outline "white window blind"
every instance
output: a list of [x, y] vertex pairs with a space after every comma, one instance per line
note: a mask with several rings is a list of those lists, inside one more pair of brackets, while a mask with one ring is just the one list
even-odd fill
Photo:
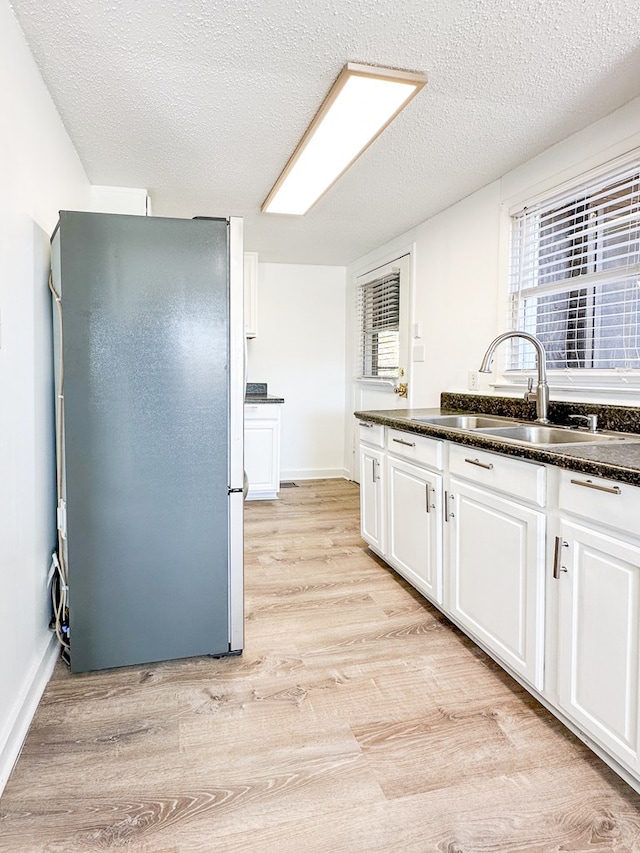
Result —
[[[541, 340], [547, 352], [549, 368], [607, 369], [640, 367], [640, 166], [636, 165], [584, 183], [570, 191], [516, 213], [512, 219], [511, 294], [512, 328], [534, 334]], [[514, 338], [507, 367], [513, 370], [534, 368], [534, 350]]]
[[399, 349], [400, 270], [394, 270], [391, 274], [360, 284], [357, 289], [357, 319], [359, 342], [358, 372], [359, 378], [397, 378], [399, 374]]

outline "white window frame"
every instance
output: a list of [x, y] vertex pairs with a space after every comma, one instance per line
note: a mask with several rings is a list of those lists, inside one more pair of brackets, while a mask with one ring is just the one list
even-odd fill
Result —
[[[524, 193], [503, 203], [501, 217], [501, 234], [500, 245], [502, 285], [500, 289], [501, 312], [505, 315], [504, 329], [514, 330], [512, 298], [510, 276], [512, 217], [526, 206], [544, 204], [573, 189], [578, 191], [580, 187], [618, 170], [636, 165], [640, 172], [640, 147], [583, 172], [578, 172], [572, 177], [553, 186], [548, 183], [543, 192], [532, 191], [528, 196]], [[640, 369], [626, 368], [605, 369], [589, 368], [563, 368], [549, 370], [549, 384], [552, 391], [561, 392], [564, 399], [583, 399], [588, 396], [600, 400], [628, 402], [629, 395], [637, 399], [640, 392]], [[535, 370], [508, 370], [508, 351], [505, 347], [499, 355], [501, 359], [496, 381], [491, 385], [496, 391], [517, 393], [527, 385], [528, 379], [536, 374]]]

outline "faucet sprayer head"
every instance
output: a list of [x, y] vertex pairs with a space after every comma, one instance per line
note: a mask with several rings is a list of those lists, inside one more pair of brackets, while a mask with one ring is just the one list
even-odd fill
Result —
[[490, 347], [485, 354], [483, 358], [480, 366], [478, 372], [489, 374], [493, 371], [491, 367], [493, 358], [493, 347]]

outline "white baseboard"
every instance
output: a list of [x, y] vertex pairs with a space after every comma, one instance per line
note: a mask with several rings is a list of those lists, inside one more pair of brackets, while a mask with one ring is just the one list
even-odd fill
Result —
[[349, 473], [346, 468], [336, 468], [334, 469], [297, 469], [281, 471], [280, 480], [283, 482], [299, 480], [332, 479], [341, 478], [350, 480]]
[[29, 728], [45, 688], [52, 674], [60, 653], [60, 649], [56, 637], [52, 635], [44, 650], [41, 659], [33, 665], [31, 677], [27, 679], [21, 698], [16, 703], [13, 719], [9, 720], [7, 729], [0, 744], [0, 796], [3, 791], [20, 753]]

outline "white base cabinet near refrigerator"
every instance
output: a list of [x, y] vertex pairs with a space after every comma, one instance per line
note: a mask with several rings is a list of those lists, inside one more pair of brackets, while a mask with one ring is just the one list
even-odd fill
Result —
[[244, 426], [245, 450], [244, 462], [249, 486], [246, 500], [270, 500], [277, 498], [280, 486], [280, 458], [281, 404], [275, 403], [245, 404], [245, 422]]

